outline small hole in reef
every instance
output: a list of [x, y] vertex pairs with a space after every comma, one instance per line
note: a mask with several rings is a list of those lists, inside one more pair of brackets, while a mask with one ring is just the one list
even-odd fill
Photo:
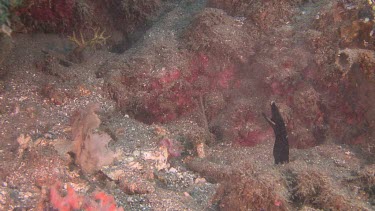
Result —
[[342, 67], [346, 68], [349, 64], [349, 57], [348, 55], [344, 53], [340, 53], [339, 56], [339, 63]]

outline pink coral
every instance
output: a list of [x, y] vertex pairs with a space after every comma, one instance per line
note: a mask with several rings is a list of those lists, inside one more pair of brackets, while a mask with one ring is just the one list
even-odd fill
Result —
[[222, 65], [228, 67], [223, 69], [214, 68], [208, 56], [204, 54], [200, 53], [192, 60], [189, 67], [185, 72], [179, 69], [163, 70], [161, 74], [155, 77], [149, 79], [149, 86], [146, 86], [144, 92], [149, 93], [146, 98], [142, 98], [145, 111], [148, 115], [147, 123], [161, 122], [162, 123], [172, 121], [181, 116], [185, 115], [194, 110], [197, 106], [197, 100], [199, 97], [212, 92], [222, 92], [233, 87], [235, 84], [239, 85], [235, 79], [235, 68], [230, 65], [224, 64]]
[[218, 83], [217, 81], [217, 86], [218, 88], [227, 89], [230, 87], [230, 82], [233, 81], [234, 77], [234, 73], [235, 73], [233, 68], [228, 68], [226, 69], [225, 69], [217, 75], [217, 78], [216, 76]]
[[177, 70], [172, 70], [172, 71], [165, 74], [159, 79], [160, 84], [165, 85], [166, 85], [170, 84], [179, 79], [181, 75], [180, 71], [176, 69]]
[[241, 146], [249, 146], [251, 147], [256, 145], [272, 137], [272, 133], [269, 129], [268, 131], [258, 128], [257, 130], [247, 132], [245, 135], [240, 135], [240, 138], [235, 140], [234, 143], [238, 144]]

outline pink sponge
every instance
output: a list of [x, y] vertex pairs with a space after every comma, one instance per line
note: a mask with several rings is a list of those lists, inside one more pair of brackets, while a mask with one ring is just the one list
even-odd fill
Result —
[[83, 202], [84, 198], [76, 193], [74, 189], [70, 186], [68, 185], [67, 189], [67, 193], [66, 196], [62, 197], [59, 192], [58, 190], [60, 187], [60, 185], [56, 185], [50, 189], [50, 199], [52, 206], [60, 211], [68, 211], [78, 209], [80, 208]]
[[88, 211], [124, 211], [123, 207], [117, 207], [114, 197], [103, 192], [98, 192], [93, 194], [91, 198], [82, 196], [76, 193], [72, 187], [68, 185], [67, 189], [67, 193], [63, 198], [59, 192], [60, 186], [61, 185], [57, 184], [50, 189], [50, 200], [52, 207], [61, 211], [83, 210]]

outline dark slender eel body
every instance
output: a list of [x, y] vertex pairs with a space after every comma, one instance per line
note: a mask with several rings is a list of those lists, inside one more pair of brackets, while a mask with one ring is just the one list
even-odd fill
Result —
[[275, 142], [273, 150], [273, 155], [275, 160], [275, 164], [279, 164], [288, 163], [289, 161], [289, 146], [287, 133], [284, 121], [275, 102], [271, 102], [271, 108], [272, 116], [270, 120], [263, 112], [263, 116], [272, 127], [274, 131], [275, 135]]

